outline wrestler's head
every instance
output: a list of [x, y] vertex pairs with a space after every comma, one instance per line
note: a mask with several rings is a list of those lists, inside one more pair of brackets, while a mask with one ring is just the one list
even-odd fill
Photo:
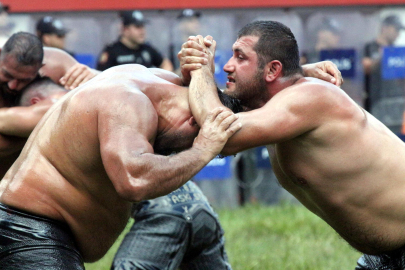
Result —
[[50, 78], [46, 77], [38, 77], [29, 84], [21, 91], [21, 95], [19, 101], [19, 106], [29, 106], [35, 104], [40, 101], [48, 100], [49, 102], [54, 103], [64, 95], [67, 93], [67, 90], [59, 85], [53, 82]]
[[0, 52], [0, 79], [1, 91], [5, 91], [15, 94], [22, 90], [25, 86], [36, 78], [39, 70], [42, 66], [43, 56], [43, 47], [41, 41], [36, 36], [29, 33], [19, 32], [10, 37], [3, 47]]
[[[197, 136], [200, 129], [194, 118], [188, 105], [188, 98], [189, 97], [185, 96], [187, 105], [187, 109], [184, 109], [181, 114], [176, 115], [179, 124], [176, 126], [174, 126], [169, 130], [163, 133], [159, 134], [155, 140], [154, 147], [154, 151], [159, 154], [166, 155], [182, 151], [191, 147], [196, 136]], [[224, 93], [218, 88], [218, 94], [221, 101], [225, 106], [229, 108], [235, 113], [241, 112], [243, 109], [241, 105], [239, 100], [232, 98]]]
[[[233, 45], [233, 55], [224, 67], [224, 71], [228, 73], [228, 81], [226, 87], [225, 93], [235, 98], [240, 99], [243, 104], [249, 103], [252, 99], [258, 101], [263, 100], [268, 101], [268, 84], [278, 77], [288, 77], [297, 73], [302, 73], [299, 63], [299, 55], [297, 41], [289, 28], [279, 22], [271, 21], [256, 21], [245, 26], [239, 31], [237, 40]], [[276, 74], [274, 74], [275, 70], [281, 70]]]

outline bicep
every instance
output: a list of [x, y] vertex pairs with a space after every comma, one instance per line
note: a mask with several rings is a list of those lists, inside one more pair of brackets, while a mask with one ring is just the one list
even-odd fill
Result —
[[236, 153], [251, 148], [273, 144], [280, 143], [298, 136], [312, 129], [314, 126], [312, 122], [308, 121], [306, 114], [301, 114], [293, 108], [289, 106], [273, 106], [273, 102], [269, 101], [266, 105], [261, 108], [247, 112], [239, 113], [239, 120], [242, 124], [242, 128], [234, 135], [227, 142], [222, 153], [227, 155]]
[[44, 60], [43, 62], [44, 66], [40, 70], [40, 74], [43, 76], [47, 76], [51, 78], [55, 83], [59, 84], [59, 81], [72, 66], [78, 63], [73, 57], [64, 51], [59, 49], [44, 47]]
[[121, 97], [116, 98], [104, 106], [98, 115], [98, 133], [100, 144], [100, 151], [103, 164], [109, 177], [113, 183], [117, 191], [124, 190], [128, 184], [130, 172], [136, 170], [141, 170], [142, 162], [138, 162], [143, 154], [149, 153], [153, 153], [153, 142], [157, 127], [157, 116], [148, 98], [138, 95], [124, 94], [120, 93]]

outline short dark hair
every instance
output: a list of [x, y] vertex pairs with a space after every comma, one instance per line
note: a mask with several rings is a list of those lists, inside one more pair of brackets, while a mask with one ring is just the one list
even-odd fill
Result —
[[218, 95], [220, 100], [223, 105], [230, 109], [235, 113], [238, 113], [243, 111], [243, 108], [239, 99], [234, 98], [224, 93], [218, 88], [217, 89]]
[[43, 51], [43, 47], [42, 43], [38, 37], [32, 34], [25, 32], [19, 32], [12, 35], [7, 41], [3, 47], [1, 53], [1, 58], [8, 54], [14, 54], [16, 57], [18, 63], [25, 66], [39, 66], [42, 64], [44, 52]]
[[30, 106], [31, 104], [30, 102], [33, 97], [38, 97], [44, 99], [55, 93], [62, 92], [68, 92], [63, 87], [59, 85], [54, 82], [48, 77], [42, 77], [38, 76], [22, 90], [21, 93], [18, 105], [21, 106]]
[[293, 34], [289, 28], [281, 23], [274, 21], [255, 21], [244, 26], [238, 33], [238, 38], [245, 36], [255, 36], [260, 37], [254, 49], [259, 57], [259, 67], [262, 68], [269, 62], [275, 60], [279, 60], [283, 66], [283, 76], [289, 76], [298, 73], [303, 73], [299, 63], [300, 60], [299, 55], [299, 51], [297, 42]]

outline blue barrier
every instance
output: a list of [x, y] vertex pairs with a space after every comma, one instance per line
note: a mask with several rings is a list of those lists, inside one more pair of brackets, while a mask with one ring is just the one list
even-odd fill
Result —
[[95, 68], [96, 66], [96, 57], [94, 55], [90, 54], [75, 54], [75, 58], [79, 63], [84, 64], [90, 67], [91, 68]]
[[327, 60], [331, 61], [336, 64], [336, 65], [341, 72], [342, 76], [345, 78], [354, 78], [356, 75], [356, 51], [353, 49], [341, 49], [337, 50], [322, 50], [320, 53], [320, 60], [323, 61]]
[[405, 47], [384, 47], [383, 52], [381, 74], [382, 78], [388, 80], [405, 78]]
[[262, 169], [270, 169], [271, 167], [271, 165], [267, 148], [263, 146], [255, 149], [256, 163], [257, 168]]
[[231, 178], [232, 174], [231, 169], [231, 165], [232, 157], [229, 156], [222, 159], [218, 158], [213, 159], [213, 160], [206, 165], [193, 179], [196, 181], [207, 180], [225, 180]]

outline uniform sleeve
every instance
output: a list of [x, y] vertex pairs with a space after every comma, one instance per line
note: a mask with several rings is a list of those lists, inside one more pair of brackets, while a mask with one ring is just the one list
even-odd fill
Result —
[[153, 67], [154, 66], [158, 68], [160, 67], [163, 61], [163, 57], [156, 49], [151, 46], [149, 46], [149, 50], [151, 54], [152, 60]]
[[110, 46], [106, 46], [103, 50], [98, 59], [97, 65], [96, 69], [102, 71], [103, 71], [111, 67], [116, 65], [114, 62], [114, 54], [112, 49]]

